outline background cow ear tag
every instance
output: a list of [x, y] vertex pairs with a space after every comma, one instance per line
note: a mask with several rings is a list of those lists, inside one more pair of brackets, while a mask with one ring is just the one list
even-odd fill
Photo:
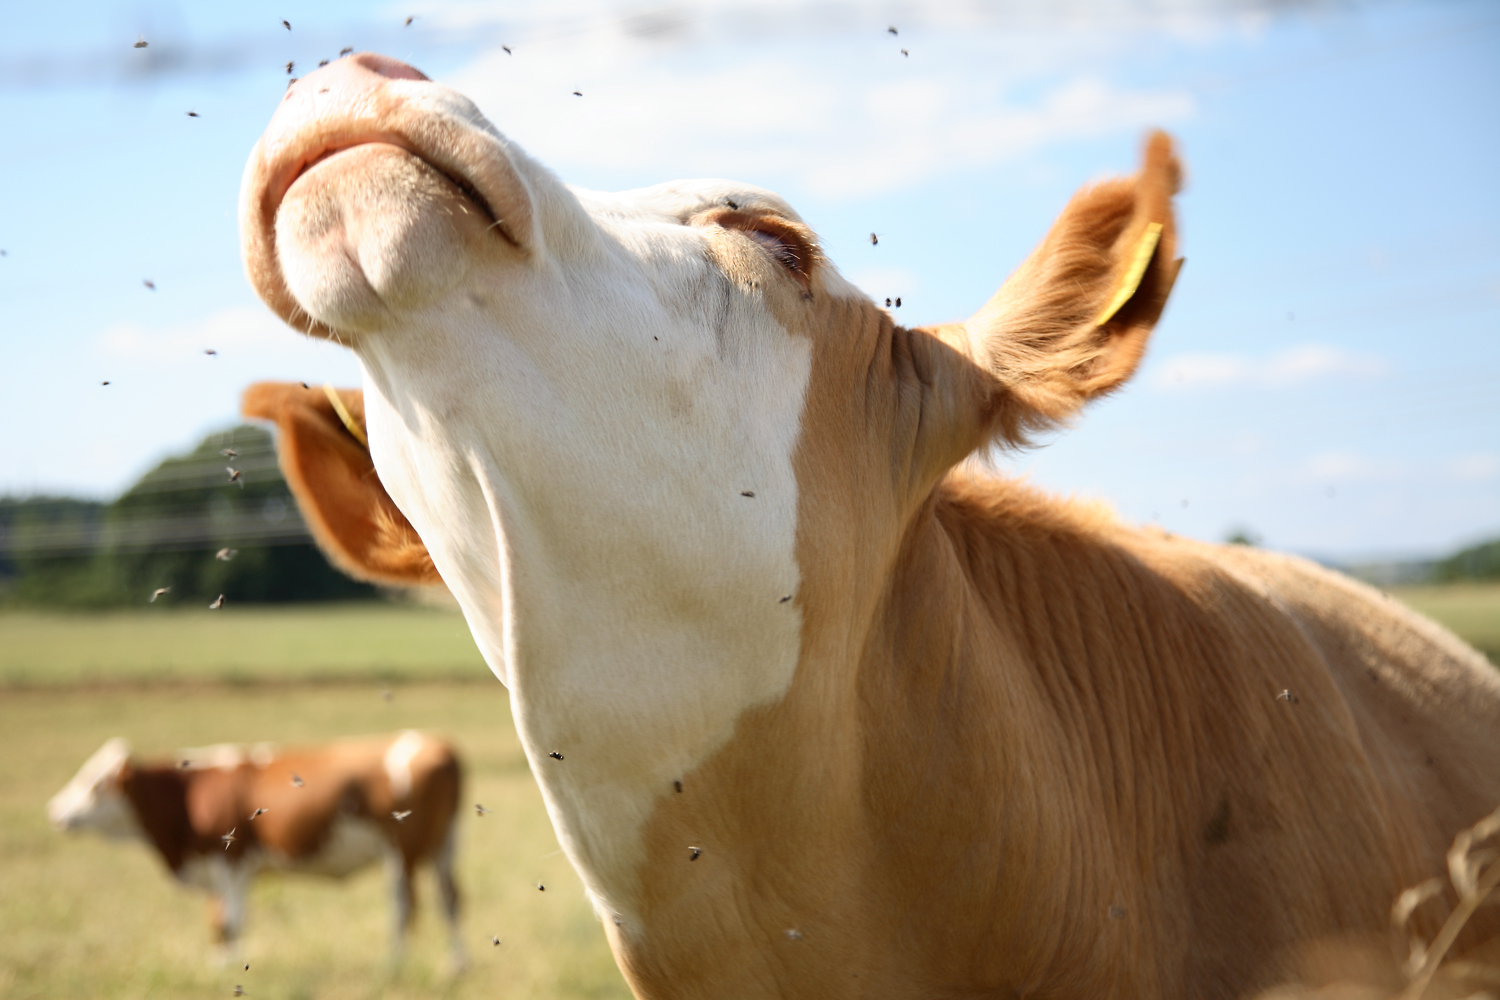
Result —
[[1101, 326], [1108, 321], [1127, 303], [1137, 290], [1158, 244], [1163, 227], [1161, 223], [1152, 222], [1148, 225], [1141, 238], [1130, 266], [1119, 288], [1109, 303], [1096, 320], [1095, 326]]

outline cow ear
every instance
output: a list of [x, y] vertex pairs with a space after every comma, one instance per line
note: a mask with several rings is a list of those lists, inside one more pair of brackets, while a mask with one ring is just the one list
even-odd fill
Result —
[[1105, 180], [1080, 190], [1072, 199], [1041, 243], [1000, 289], [959, 331], [945, 329], [943, 339], [961, 348], [984, 375], [982, 433], [1010, 444], [1025, 444], [1029, 432], [1051, 428], [1075, 413], [1086, 401], [1116, 389], [1134, 373], [1150, 335], [1163, 310], [1183, 260], [1177, 259], [1172, 199], [1180, 187], [1181, 169], [1168, 136], [1158, 131], [1147, 138], [1141, 170], [1134, 177]]
[[377, 475], [366, 442], [362, 390], [309, 387], [303, 383], [262, 382], [251, 386], [242, 394], [242, 415], [274, 422], [279, 430], [277, 445], [279, 464], [316, 542], [333, 563], [352, 577], [372, 582], [402, 585], [441, 583], [441, 579], [422, 540], [386, 492]]

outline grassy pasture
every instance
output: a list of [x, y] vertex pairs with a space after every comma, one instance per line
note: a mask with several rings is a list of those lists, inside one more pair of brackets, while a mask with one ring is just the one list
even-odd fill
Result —
[[[227, 997], [239, 983], [251, 998], [495, 997], [626, 998], [628, 994], [576, 877], [560, 852], [514, 733], [506, 693], [483, 666], [459, 614], [398, 604], [337, 607], [160, 609], [88, 614], [0, 613], [0, 997]], [[405, 964], [387, 966], [390, 908], [382, 873], [373, 869], [342, 884], [304, 877], [263, 877], [252, 895], [241, 963], [222, 967], [213, 960], [201, 894], [173, 884], [145, 846], [63, 836], [46, 826], [43, 804], [106, 737], [126, 735], [143, 756], [219, 741], [307, 742], [411, 726], [445, 734], [459, 744], [468, 765], [465, 804], [482, 803], [493, 812], [480, 819], [467, 807], [461, 822], [460, 876], [471, 970], [456, 981], [444, 973], [445, 943], [430, 876], [419, 882], [419, 916]], [[1500, 659], [1500, 585], [1406, 589], [1396, 595]]]
[[138, 609], [96, 612], [0, 611], [0, 688], [98, 684], [121, 685], [203, 682], [230, 683], [348, 681], [478, 680], [490, 676], [461, 614], [454, 610], [393, 603], [361, 603], [344, 605], [228, 606], [220, 609], [144, 606]]
[[[378, 605], [341, 608], [239, 609], [237, 614], [183, 612], [74, 615], [0, 614], [0, 916], [0, 997], [172, 998], [229, 996], [238, 983], [251, 998], [487, 997], [628, 998], [578, 879], [561, 853], [516, 738], [505, 690], [488, 674], [458, 614], [425, 609]], [[467, 761], [459, 866], [470, 969], [455, 981], [446, 974], [446, 939], [429, 873], [418, 884], [418, 916], [405, 963], [388, 966], [390, 906], [383, 872], [375, 868], [341, 883], [299, 876], [263, 876], [252, 894], [241, 962], [224, 966], [214, 958], [202, 894], [174, 883], [146, 845], [55, 833], [44, 820], [44, 803], [108, 736], [125, 735], [143, 757], [212, 742], [269, 740], [291, 744], [418, 727], [453, 738]], [[298, 674], [317, 676], [325, 684], [288, 683]], [[476, 801], [494, 811], [480, 819], [471, 808]]]

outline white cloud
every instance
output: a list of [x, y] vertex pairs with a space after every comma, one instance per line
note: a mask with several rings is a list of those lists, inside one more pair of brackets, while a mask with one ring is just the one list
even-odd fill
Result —
[[1453, 478], [1465, 482], [1480, 482], [1494, 480], [1500, 477], [1500, 454], [1493, 452], [1478, 452], [1459, 456], [1450, 461], [1449, 470]]
[[1371, 379], [1381, 377], [1389, 371], [1389, 362], [1378, 356], [1351, 352], [1329, 345], [1309, 343], [1295, 346], [1263, 358], [1255, 358], [1238, 354], [1189, 353], [1166, 358], [1155, 366], [1154, 385], [1164, 389], [1219, 388], [1246, 386], [1281, 388], [1326, 379]]
[[[504, 133], [568, 178], [580, 168], [635, 172], [646, 177], [726, 176], [778, 186], [790, 182], [828, 198], [854, 198], [902, 190], [941, 175], [991, 166], [1058, 142], [1116, 134], [1134, 135], [1149, 126], [1178, 124], [1194, 114], [1194, 99], [1181, 89], [1131, 88], [1108, 80], [1110, 58], [1129, 44], [1128, 34], [1078, 30], [1018, 31], [1015, 10], [1010, 21], [986, 15], [983, 6], [953, 3], [887, 10], [849, 5], [778, 5], [754, 11], [737, 3], [706, 3], [674, 11], [558, 18], [511, 13], [504, 21], [516, 39], [509, 54], [497, 46], [445, 82], [471, 97]], [[492, 5], [439, 5], [428, 15], [437, 24], [474, 31]], [[887, 20], [903, 24], [901, 36], [885, 35]], [[829, 32], [845, 36], [828, 45]]]

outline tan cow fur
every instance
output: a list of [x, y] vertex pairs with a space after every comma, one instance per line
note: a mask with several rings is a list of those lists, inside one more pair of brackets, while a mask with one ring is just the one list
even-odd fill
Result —
[[[762, 212], [803, 264], [777, 275], [742, 236], [757, 220], [713, 207], [685, 220], [730, 285], [813, 353], [795, 452], [798, 655], [791, 686], [771, 702], [748, 706], [718, 750], [654, 795], [624, 916], [600, 905], [618, 962], [640, 997], [1238, 997], [1303, 974], [1309, 948], [1345, 943], [1391, 952], [1390, 905], [1401, 888], [1441, 872], [1452, 836], [1500, 804], [1500, 680], [1481, 656], [1379, 593], [1301, 560], [1250, 549], [1215, 547], [1120, 523], [1103, 507], [1066, 501], [959, 464], [987, 444], [1017, 444], [1130, 377], [1179, 269], [1170, 203], [1181, 173], [1165, 136], [1152, 137], [1139, 175], [1081, 191], [1028, 262], [966, 323], [910, 329], [842, 285], [808, 230], [782, 212]], [[1096, 325], [1148, 223], [1165, 227], [1139, 290], [1109, 322]], [[299, 324], [280, 275], [265, 277], [269, 222], [247, 222], [251, 275], [268, 301]], [[342, 451], [292, 483], [305, 510], [331, 504], [322, 479], [349, 480]], [[388, 395], [400, 326], [368, 334]], [[391, 458], [449, 443], [410, 419]], [[518, 154], [510, 154], [549, 211], [563, 198]], [[1474, 918], [1459, 950], [1500, 933], [1493, 909]], [[258, 197], [252, 158], [246, 201], [268, 218], [275, 205]], [[575, 821], [578, 798], [549, 800], [555, 820]], [[532, 761], [545, 791], [557, 780], [537, 752]], [[283, 422], [283, 446], [307, 425]], [[676, 692], [645, 691], [669, 705]]]

